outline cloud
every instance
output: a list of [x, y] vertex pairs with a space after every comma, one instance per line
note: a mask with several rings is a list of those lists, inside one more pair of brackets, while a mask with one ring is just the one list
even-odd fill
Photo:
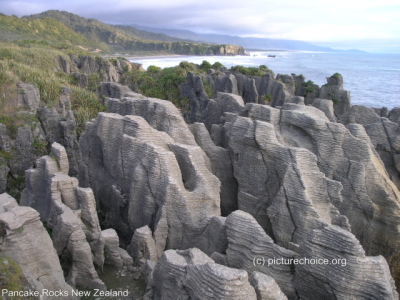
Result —
[[186, 29], [201, 33], [214, 33], [247, 36], [301, 40], [317, 43], [330, 43], [348, 42], [353, 44], [358, 41], [377, 40], [382, 39], [386, 44], [392, 42], [398, 44], [400, 36], [400, 5], [397, 4], [398, 0], [352, 0], [323, 1], [317, 0], [283, 0], [279, 1], [239, 0], [224, 1], [206, 0], [201, 1], [185, 0], [178, 0], [162, 1], [158, 0], [138, 1], [107, 1], [103, 0], [93, 1], [62, 0], [54, 1], [1, 0], [1, 12], [8, 14], [15, 14], [19, 16], [41, 12], [50, 9], [64, 10], [90, 18], [96, 18], [101, 21], [114, 24], [137, 24], [145, 26], [178, 29]]

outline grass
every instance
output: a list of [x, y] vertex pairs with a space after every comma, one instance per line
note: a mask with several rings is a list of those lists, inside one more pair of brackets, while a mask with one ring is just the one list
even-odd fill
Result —
[[[0, 290], [17, 291], [21, 291], [25, 290], [25, 289], [28, 284], [21, 268], [15, 261], [5, 255], [0, 253]], [[25, 297], [11, 297], [14, 299], [28, 299]]]
[[107, 109], [99, 103], [97, 95], [101, 80], [100, 74], [89, 74], [88, 79], [89, 84], [88, 89], [83, 89], [76, 86], [72, 75], [57, 70], [58, 60], [62, 57], [72, 64], [71, 60], [68, 54], [72, 53], [89, 55], [93, 55], [78, 48], [68, 47], [65, 49], [58, 49], [58, 47], [33, 43], [24, 44], [23, 46], [13, 43], [6, 43], [2, 42], [0, 47], [0, 123], [6, 124], [8, 131], [15, 138], [18, 127], [22, 125], [28, 121], [24, 115], [20, 115], [20, 111], [17, 107], [15, 100], [18, 92], [17, 85], [22, 82], [33, 84], [39, 89], [41, 100], [41, 105], [51, 107], [58, 105], [58, 100], [62, 87], [66, 86], [71, 88], [73, 92], [71, 99], [72, 109], [77, 122], [78, 135], [82, 132], [87, 121], [95, 117], [99, 111], [103, 111]]

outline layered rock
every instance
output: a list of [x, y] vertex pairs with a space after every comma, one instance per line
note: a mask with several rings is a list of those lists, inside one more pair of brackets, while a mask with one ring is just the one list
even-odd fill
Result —
[[[301, 299], [346, 299], [352, 295], [364, 298], [368, 293], [386, 295], [382, 298], [395, 299], [397, 296], [387, 263], [382, 257], [368, 257], [361, 245], [354, 235], [349, 232], [350, 228], [346, 217], [342, 215], [336, 207], [345, 211], [356, 212], [358, 203], [348, 201], [349, 196], [346, 192], [346, 181], [339, 182], [331, 179], [321, 171], [327, 162], [312, 154], [315, 147], [324, 145], [324, 138], [319, 134], [326, 128], [331, 133], [324, 135], [325, 139], [330, 137], [341, 128], [345, 129], [343, 125], [329, 122], [324, 113], [314, 108], [291, 104], [286, 104], [282, 110], [278, 126], [264, 122], [231, 115], [225, 124], [225, 131], [229, 138], [229, 144], [234, 160], [234, 172], [239, 184], [238, 202], [239, 208], [250, 213], [274, 240], [279, 245], [295, 251], [303, 258], [324, 258], [330, 263], [323, 265], [295, 265], [296, 275], [293, 288]], [[367, 221], [370, 227], [364, 226], [364, 233], [355, 231], [356, 235], [364, 234], [362, 240], [371, 255], [374, 249], [367, 241], [377, 241], [385, 246], [379, 249], [381, 254], [388, 255], [387, 249], [389, 242], [393, 253], [397, 241], [396, 230], [388, 226], [386, 236], [376, 237], [378, 232], [382, 235], [378, 219], [384, 214], [386, 219], [396, 223], [396, 216], [381, 206], [381, 215]], [[353, 150], [359, 148], [365, 150], [364, 159], [370, 149], [368, 144], [363, 145], [365, 138], [357, 138], [349, 133], [342, 133], [342, 138], [336, 137], [336, 142], [346, 140], [343, 135], [352, 141], [352, 159], [359, 158]], [[246, 221], [231, 226], [244, 231], [237, 236], [243, 237], [254, 231], [257, 224]], [[339, 157], [333, 141], [329, 139], [330, 163], [337, 164], [331, 157]], [[287, 142], [297, 147], [287, 147], [276, 130], [280, 130]], [[287, 289], [275, 275], [270, 274], [287, 294]], [[395, 204], [389, 195], [385, 203], [393, 209]], [[347, 263], [338, 266], [332, 263], [334, 258]], [[337, 151], [343, 151], [347, 146], [341, 145]], [[243, 224], [249, 224], [253, 229], [246, 229]], [[385, 187], [389, 193], [393, 193], [389, 185]], [[243, 247], [245, 253], [251, 256], [250, 251]], [[352, 223], [354, 215], [347, 213]], [[229, 242], [226, 260], [229, 262]], [[383, 201], [374, 197], [375, 204]], [[247, 268], [252, 268], [251, 262], [247, 262]], [[363, 214], [356, 217], [363, 221]], [[343, 201], [342, 194], [346, 197], [347, 201]], [[321, 147], [318, 154], [324, 153]], [[311, 138], [319, 139], [313, 143]], [[394, 240], [388, 242], [389, 236]], [[315, 132], [307, 134], [311, 129]], [[379, 188], [383, 187], [376, 182]]]
[[239, 269], [243, 269], [250, 273], [257, 271], [272, 277], [278, 284], [285, 294], [290, 298], [295, 298], [296, 294], [294, 286], [295, 274], [293, 264], [278, 265], [267, 263], [271, 260], [278, 258], [288, 260], [298, 258], [299, 254], [293, 251], [288, 250], [275, 244], [251, 215], [242, 211], [235, 211], [227, 217], [226, 224], [226, 230], [228, 241], [228, 247], [226, 251], [226, 257], [227, 265]]
[[353, 124], [346, 127], [341, 124], [329, 122], [327, 118], [311, 107], [288, 104], [282, 110], [280, 125], [282, 135], [290, 145], [307, 149], [316, 155], [319, 169], [329, 178], [341, 182], [343, 189], [341, 196], [346, 200], [335, 204], [343, 215], [347, 216], [351, 225], [351, 230], [357, 237], [369, 255], [376, 255], [381, 254], [388, 258], [399, 250], [400, 237], [397, 225], [400, 221], [399, 191], [390, 179], [376, 152], [371, 149], [370, 139], [361, 125]]
[[40, 218], [52, 232], [53, 243], [58, 255], [67, 263], [68, 276], [67, 280], [73, 287], [77, 284], [92, 288], [105, 289], [104, 283], [100, 280], [94, 267], [93, 258], [103, 254], [103, 248], [91, 248], [89, 243], [93, 243], [100, 238], [100, 228], [92, 192], [90, 189], [79, 188], [77, 179], [67, 176], [68, 160], [65, 149], [60, 145], [55, 143], [52, 147], [52, 156], [45, 156], [37, 160], [35, 169], [26, 170], [26, 188], [21, 195], [21, 204], [36, 209], [40, 214]]
[[[30, 207], [19, 206], [15, 200], [7, 194], [0, 194], [0, 252], [18, 263], [22, 268], [25, 276], [31, 287], [40, 292], [44, 289], [52, 291], [62, 291], [70, 295], [64, 299], [73, 299], [72, 294], [72, 287], [65, 282], [59, 260], [50, 237], [40, 220], [39, 213]], [[51, 297], [52, 299], [57, 297]]]
[[322, 86], [319, 94], [319, 98], [332, 100], [334, 104], [334, 111], [336, 116], [340, 116], [344, 113], [349, 110], [351, 106], [350, 102], [351, 102], [350, 92], [343, 89], [343, 78], [340, 74], [336, 73], [327, 79], [327, 84]]
[[170, 250], [165, 251], [156, 265], [153, 272], [153, 299], [257, 299], [255, 291], [248, 281], [248, 276], [246, 271], [229, 268], [221, 265], [215, 264], [213, 260], [197, 249], [191, 249], [182, 251]]
[[183, 249], [193, 246], [203, 248], [201, 236], [211, 217], [220, 214], [220, 182], [211, 172], [210, 162], [207, 156], [197, 145], [193, 136], [177, 110], [170, 102], [137, 96], [133, 93], [131, 98], [126, 98], [122, 101], [115, 99], [108, 99], [109, 110], [120, 113], [100, 113], [95, 122], [87, 124], [86, 131], [81, 138], [81, 149], [85, 163], [82, 172], [82, 184], [86, 186], [90, 185], [94, 192], [104, 226], [116, 229], [125, 244], [129, 243], [135, 230], [147, 225], [151, 228], [159, 257], [166, 248]]
[[251, 274], [249, 281], [255, 289], [257, 296], [257, 300], [285, 300], [288, 298], [283, 293], [273, 278], [269, 276], [256, 271]]
[[55, 142], [63, 145], [67, 152], [69, 159], [69, 163], [70, 169], [68, 174], [72, 176], [76, 176], [78, 172], [79, 166], [80, 154], [78, 148], [78, 144], [76, 132], [76, 122], [71, 107], [71, 101], [70, 99], [72, 92], [70, 88], [64, 87], [59, 96], [58, 107], [45, 107], [38, 110], [38, 116], [44, 131], [46, 138], [46, 142], [51, 145]]
[[357, 105], [353, 105], [349, 111], [343, 114], [340, 121], [345, 124], [360, 124], [364, 126], [365, 130], [368, 135], [373, 146], [379, 155], [391, 180], [395, 183], [398, 189], [400, 190], [400, 127], [399, 123], [394, 122], [395, 118], [388, 120], [387, 118], [381, 117], [373, 109]]
[[226, 216], [237, 209], [237, 182], [233, 175], [233, 167], [230, 156], [229, 151], [221, 147], [216, 146], [211, 139], [207, 130], [203, 123], [196, 123], [189, 126], [198, 144], [205, 152], [210, 160], [211, 165], [211, 169], [214, 175], [217, 176], [221, 183], [221, 190], [220, 195], [221, 201], [220, 206], [222, 215]]

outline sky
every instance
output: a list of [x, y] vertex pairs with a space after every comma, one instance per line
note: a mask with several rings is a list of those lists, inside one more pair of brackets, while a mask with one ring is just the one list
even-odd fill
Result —
[[129, 25], [136, 24], [148, 27], [191, 30], [197, 33], [210, 33], [234, 35], [244, 37], [252, 37], [286, 39], [305, 41], [321, 46], [325, 46], [337, 49], [358, 49], [370, 52], [385, 53], [400, 53], [400, 0], [340, 0], [332, 1], [310, 0], [208, 0], [135, 0], [131, 1], [77, 0], [30, 1], [26, 0], [0, 0], [0, 12], [9, 15], [14, 14], [20, 17], [45, 11], [50, 9], [63, 10], [88, 18], [95, 18], [105, 23]]

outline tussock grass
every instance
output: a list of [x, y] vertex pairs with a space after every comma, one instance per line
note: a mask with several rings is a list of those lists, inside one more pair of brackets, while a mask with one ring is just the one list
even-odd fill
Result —
[[[16, 86], [21, 82], [33, 84], [39, 89], [41, 100], [41, 105], [51, 107], [58, 105], [58, 100], [62, 87], [70, 87], [72, 90], [71, 103], [75, 118], [77, 122], [77, 133], [80, 134], [84, 129], [86, 122], [96, 116], [98, 112], [106, 110], [105, 106], [101, 105], [96, 94], [96, 90], [97, 79], [96, 74], [92, 75], [96, 80], [91, 80], [96, 83], [89, 86], [90, 90], [80, 88], [74, 85], [75, 81], [72, 75], [60, 71], [59, 66], [59, 60], [61, 56], [68, 62], [72, 63], [68, 54], [75, 50], [71, 48], [62, 50], [45, 45], [29, 44], [19, 45], [11, 43], [0, 43], [0, 123], [6, 124], [9, 131], [14, 132], [17, 127], [23, 125], [25, 113], [20, 116], [16, 101], [18, 91]], [[90, 53], [77, 49], [74, 53], [79, 54], [91, 55]]]
[[[21, 268], [15, 261], [8, 257], [0, 253], [0, 290], [17, 291], [21, 291], [25, 290], [25, 286], [27, 286], [27, 282]], [[23, 297], [16, 297], [13, 299], [23, 299]], [[2, 229], [0, 225], [0, 232]]]

